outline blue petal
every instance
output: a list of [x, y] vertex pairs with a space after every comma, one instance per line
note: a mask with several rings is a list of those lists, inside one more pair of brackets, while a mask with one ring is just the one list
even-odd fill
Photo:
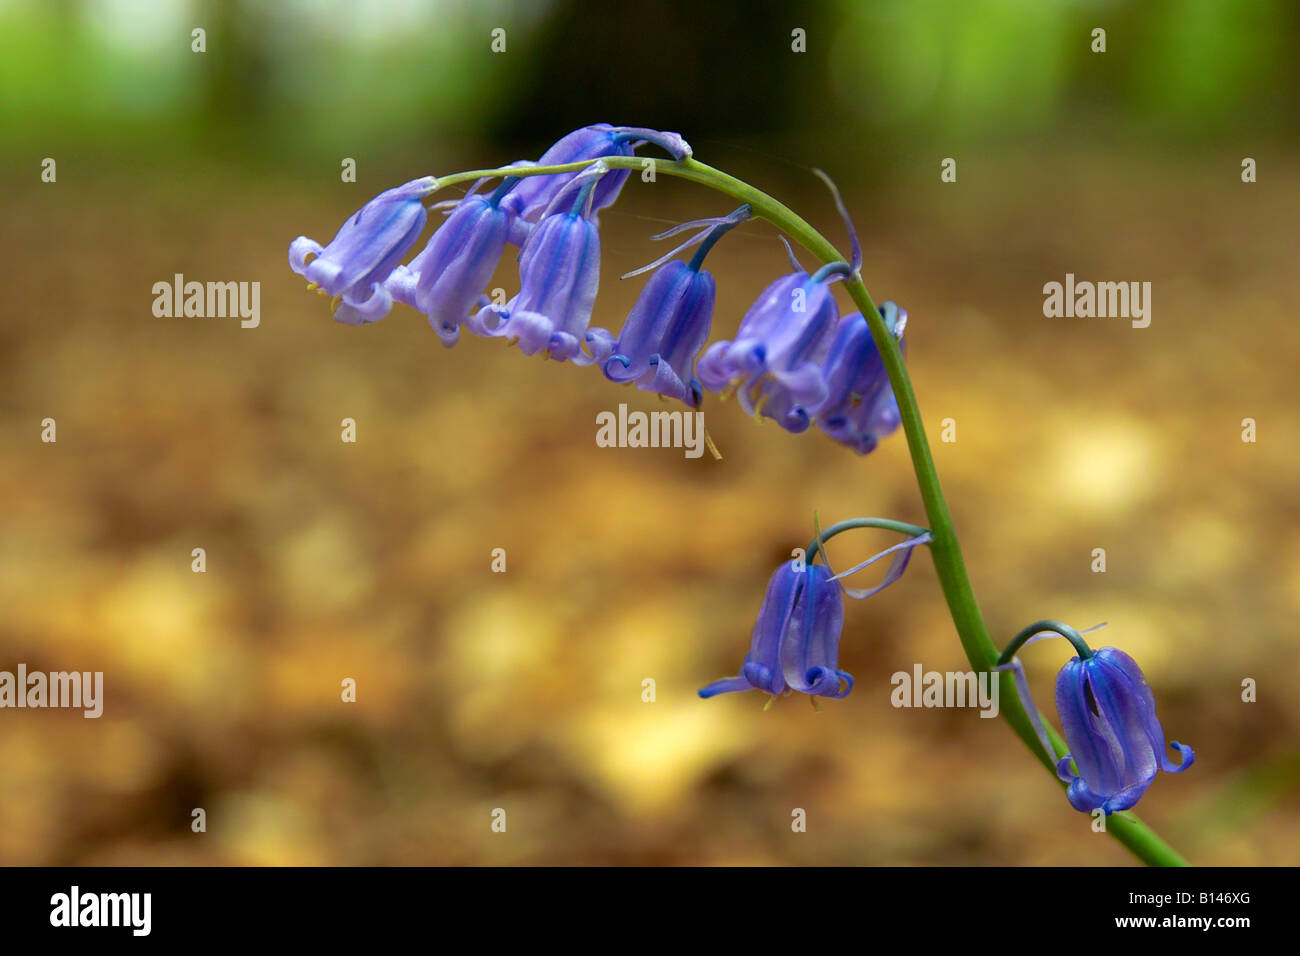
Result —
[[353, 216], [346, 220], [330, 243], [322, 249], [310, 263], [305, 263], [305, 256], [315, 251], [315, 244], [301, 236], [290, 247], [291, 266], [301, 266], [301, 273], [331, 296], [350, 295], [354, 301], [368, 301], [374, 286], [385, 281], [423, 230], [427, 214], [422, 201], [434, 184], [433, 178], [426, 177], [386, 191], [371, 200]]
[[834, 580], [839, 580], [865, 568], [886, 555], [895, 552], [901, 552], [894, 557], [881, 582], [874, 587], [866, 589], [854, 589], [844, 588], [846, 595], [857, 600], [869, 598], [898, 580], [904, 573], [910, 560], [914, 547], [932, 541], [932, 534], [925, 532], [888, 548], [855, 566], [834, 576]]
[[1064, 736], [1082, 778], [1093, 791], [1099, 793], [1113, 793], [1123, 785], [1117, 754], [1111, 744], [1099, 730], [1089, 700], [1090, 691], [1087, 686], [1088, 668], [1076, 656], [1061, 669], [1056, 682], [1056, 701]]
[[838, 646], [843, 627], [843, 601], [840, 586], [830, 578], [830, 570], [824, 565], [811, 565], [804, 573], [805, 583], [783, 639], [782, 650], [782, 666], [786, 682], [797, 691], [831, 697], [841, 696], [838, 672]]
[[719, 680], [708, 685], [698, 691], [698, 697], [705, 699], [721, 694], [748, 691], [755, 688], [744, 677], [733, 677]]
[[503, 253], [513, 218], [512, 214], [491, 202], [487, 197], [472, 195], [463, 200], [434, 234], [423, 252], [412, 261], [410, 270], [418, 275], [414, 294], [415, 306], [428, 317], [430, 324], [441, 335], [454, 333], [475, 308]]

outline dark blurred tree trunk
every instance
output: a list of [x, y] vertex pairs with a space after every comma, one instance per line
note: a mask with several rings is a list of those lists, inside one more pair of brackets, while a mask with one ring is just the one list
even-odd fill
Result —
[[[755, 135], [790, 129], [817, 111], [817, 101], [824, 95], [834, 7], [830, 2], [793, 3], [781, 0], [650, 0], [646, 2], [605, 3], [573, 0], [559, 3], [528, 46], [540, 52], [529, 65], [534, 77], [504, 116], [502, 137], [552, 140], [558, 131], [596, 122], [656, 127], [702, 136]], [[808, 52], [792, 52], [792, 30], [806, 30]]]

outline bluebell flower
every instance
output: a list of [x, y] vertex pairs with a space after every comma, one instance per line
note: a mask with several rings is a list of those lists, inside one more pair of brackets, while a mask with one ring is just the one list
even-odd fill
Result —
[[697, 372], [704, 388], [725, 394], [735, 391], [744, 410], [753, 415], [771, 418], [791, 433], [805, 431], [829, 394], [821, 367], [834, 333], [838, 311], [827, 281], [829, 274], [798, 271], [776, 280], [765, 290], [741, 320], [735, 339], [714, 342], [698, 361]]
[[336, 298], [335, 318], [349, 325], [379, 320], [391, 310], [392, 298], [384, 283], [424, 229], [427, 214], [422, 201], [434, 188], [436, 181], [434, 177], [423, 177], [379, 194], [345, 222], [326, 248], [304, 236], [293, 240], [289, 249], [290, 267], [327, 295]]
[[386, 284], [394, 299], [415, 308], [427, 316], [444, 345], [453, 346], [459, 337], [461, 325], [485, 303], [484, 290], [500, 259], [516, 216], [500, 202], [517, 180], [508, 178], [489, 196], [470, 194], [460, 201], [430, 239], [424, 250], [407, 266], [398, 266]]
[[586, 338], [594, 359], [600, 363], [607, 378], [617, 383], [637, 382], [638, 388], [679, 400], [692, 407], [699, 407], [703, 391], [693, 373], [696, 357], [708, 338], [715, 298], [715, 280], [709, 272], [696, 269], [679, 260], [674, 260], [655, 272], [643, 290], [616, 340], [603, 329], [590, 329]]
[[[1153, 693], [1142, 671], [1126, 653], [1113, 647], [1103, 647], [1084, 660], [1076, 656], [1063, 667], [1056, 682], [1056, 699], [1064, 736], [1071, 752], [1058, 762], [1058, 776], [1069, 785], [1067, 795], [1072, 807], [1085, 813], [1100, 808], [1107, 814], [1131, 808], [1145, 793], [1160, 768], [1175, 774], [1192, 766], [1195, 756], [1192, 748], [1171, 740], [1171, 747], [1180, 753], [1180, 763], [1174, 764], [1166, 753], [1164, 732], [1156, 715]], [[1071, 759], [1078, 768], [1077, 774], [1070, 770]]]
[[[833, 439], [853, 449], [859, 454], [867, 454], [875, 448], [879, 439], [895, 431], [901, 423], [899, 409], [880, 354], [866, 322], [859, 311], [842, 317], [821, 371], [829, 393], [816, 418], [818, 427]], [[886, 302], [878, 308], [883, 320], [901, 344], [908, 313], [891, 302]]]
[[[705, 257], [721, 236], [750, 217], [750, 206], [744, 205], [728, 216], [685, 223], [652, 238], [661, 239], [696, 226], [704, 226], [698, 234], [652, 264], [624, 275], [624, 279], [652, 269], [657, 269], [641, 293], [617, 338], [602, 328], [589, 329], [586, 342], [594, 361], [599, 362], [607, 378], [618, 383], [636, 383], [638, 387], [698, 408], [702, 400], [702, 386], [694, 374], [696, 359], [710, 332], [716, 285], [713, 276], [701, 268]], [[673, 259], [676, 254], [693, 245], [701, 245], [689, 263]]]
[[[660, 146], [676, 160], [691, 156], [691, 148], [679, 134], [633, 127], [615, 126], [603, 123], [584, 127], [568, 134], [548, 148], [536, 165], [550, 166], [614, 156], [632, 156], [637, 147], [647, 142]], [[518, 216], [522, 223], [536, 222], [573, 178], [573, 174], [552, 175], [527, 177], [506, 199], [506, 203]], [[630, 170], [614, 170], [601, 180], [593, 192], [590, 212], [592, 216], [615, 201], [630, 174]]]
[[569, 189], [577, 192], [568, 210], [545, 215], [529, 237], [520, 254], [520, 290], [502, 309], [488, 304], [464, 323], [477, 335], [503, 337], [517, 343], [526, 356], [544, 351], [556, 361], [574, 360], [579, 364], [589, 364], [591, 359], [582, 349], [599, 285], [600, 244], [598, 230], [587, 214], [594, 190], [607, 171], [599, 161], [573, 179], [552, 203], [566, 202]]
[[853, 688], [853, 677], [838, 668], [838, 646], [842, 631], [844, 614], [841, 589], [825, 565], [802, 566], [787, 560], [772, 575], [751, 638], [751, 646], [743, 664], [740, 676], [718, 680], [697, 692], [702, 699], [729, 692], [759, 690], [776, 696], [788, 689], [806, 694], [837, 698], [846, 696]]

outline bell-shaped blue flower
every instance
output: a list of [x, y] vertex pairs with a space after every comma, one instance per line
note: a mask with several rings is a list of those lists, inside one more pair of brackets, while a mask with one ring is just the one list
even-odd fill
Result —
[[294, 239], [289, 248], [290, 267], [327, 295], [340, 300], [335, 310], [335, 318], [349, 325], [379, 320], [391, 310], [392, 298], [384, 283], [422, 232], [427, 214], [422, 201], [434, 188], [436, 181], [433, 177], [425, 177], [388, 190], [375, 197], [345, 223], [325, 248], [305, 236]]
[[[592, 159], [617, 156], [632, 156], [637, 147], [647, 142], [660, 146], [676, 160], [691, 156], [691, 148], [679, 134], [601, 123], [581, 128], [566, 135], [546, 150], [537, 164], [544, 166], [559, 165]], [[504, 201], [524, 223], [536, 222], [573, 178], [573, 174], [550, 175], [527, 177]], [[614, 203], [630, 174], [630, 170], [614, 170], [600, 181], [593, 192], [590, 213], [594, 218], [598, 211]]]
[[[1192, 748], [1171, 740], [1171, 747], [1180, 753], [1180, 763], [1174, 764], [1166, 753], [1164, 732], [1156, 715], [1154, 696], [1143, 672], [1127, 654], [1113, 647], [1103, 647], [1087, 658], [1074, 657], [1062, 668], [1056, 683], [1056, 700], [1063, 733], [1071, 752], [1058, 763], [1058, 775], [1069, 784], [1067, 796], [1073, 808], [1086, 813], [1100, 808], [1107, 814], [1132, 808], [1150, 786], [1159, 768], [1175, 774], [1192, 766], [1195, 756]], [[1077, 774], [1070, 770], [1071, 759], [1078, 768]]]
[[789, 432], [805, 431], [827, 397], [828, 393], [821, 366], [834, 333], [838, 311], [824, 272], [813, 275], [798, 270], [773, 282], [744, 315], [734, 340], [714, 342], [700, 359], [696, 370], [705, 389], [726, 394], [735, 389], [742, 406], [748, 413], [773, 419]]
[[771, 577], [751, 638], [751, 646], [738, 676], [717, 681], [698, 691], [702, 699], [729, 692], [756, 690], [779, 696], [788, 688], [805, 694], [839, 698], [851, 692], [854, 678], [838, 668], [838, 648], [844, 618], [842, 590], [825, 565], [804, 566], [788, 560]]
[[[646, 285], [616, 339], [603, 329], [593, 328], [587, 332], [587, 344], [594, 361], [599, 362], [607, 378], [618, 383], [630, 383], [697, 408], [702, 400], [702, 386], [694, 374], [696, 359], [710, 332], [716, 289], [714, 277], [702, 268], [704, 258], [722, 235], [750, 217], [750, 207], [746, 204], [728, 216], [684, 223], [652, 238], [660, 239], [697, 226], [705, 227], [696, 235], [650, 265], [626, 274], [625, 278], [653, 269], [657, 270]], [[688, 264], [672, 258], [680, 252], [699, 243], [699, 248]]]
[[[476, 334], [506, 338], [508, 342], [516, 342], [523, 353], [531, 356], [544, 350], [556, 361], [574, 360], [579, 364], [589, 364], [591, 359], [582, 349], [599, 285], [600, 242], [597, 227], [588, 217], [590, 198], [606, 170], [600, 162], [581, 173], [566, 188], [576, 187], [576, 195], [568, 211], [545, 215], [530, 235], [520, 254], [520, 290], [503, 308], [487, 305], [464, 323]], [[555, 202], [566, 200], [566, 193], [560, 193]]]
[[[828, 395], [817, 416], [817, 426], [833, 439], [853, 449], [859, 454], [867, 454], [875, 448], [880, 438], [896, 430], [901, 422], [898, 406], [881, 357], [867, 323], [859, 311], [842, 317], [822, 368]], [[879, 307], [882, 318], [901, 344], [908, 313], [891, 302], [886, 302]]]
[[655, 272], [637, 300], [617, 339], [612, 339], [604, 329], [590, 329], [587, 338], [592, 354], [602, 365], [605, 376], [616, 383], [636, 382], [639, 388], [679, 400], [692, 407], [699, 407], [703, 391], [694, 375], [694, 363], [709, 334], [715, 298], [715, 281], [709, 272], [697, 269], [680, 260], [673, 260]]
[[423, 251], [407, 266], [398, 266], [386, 285], [394, 299], [417, 309], [426, 315], [445, 346], [453, 346], [459, 337], [461, 325], [484, 304], [484, 290], [502, 255], [515, 218], [514, 214], [500, 203], [514, 181], [508, 179], [490, 196], [472, 194], [461, 200], [431, 238]]

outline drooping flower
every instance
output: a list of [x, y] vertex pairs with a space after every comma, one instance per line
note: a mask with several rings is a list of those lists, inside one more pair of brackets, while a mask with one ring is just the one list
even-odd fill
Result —
[[[1058, 776], [1069, 785], [1067, 795], [1072, 807], [1085, 813], [1101, 808], [1107, 815], [1133, 807], [1150, 786], [1159, 768], [1173, 774], [1188, 769], [1196, 759], [1192, 748], [1172, 740], [1169, 745], [1180, 754], [1180, 764], [1173, 763], [1166, 752], [1164, 732], [1155, 712], [1155, 699], [1145, 675], [1131, 657], [1115, 647], [1103, 647], [1087, 658], [1074, 657], [1063, 667], [1056, 681], [1056, 699], [1064, 736], [1071, 752], [1058, 762]], [[1072, 760], [1078, 769], [1077, 774], [1069, 769]]]
[[423, 230], [427, 215], [422, 199], [432, 191], [436, 182], [435, 177], [424, 177], [381, 193], [345, 222], [328, 245], [324, 247], [303, 235], [295, 239], [289, 247], [289, 262], [292, 269], [328, 295], [340, 299], [334, 314], [337, 320], [352, 325], [379, 320], [391, 310], [392, 298], [384, 283]]
[[[632, 156], [637, 147], [647, 142], [660, 146], [676, 160], [691, 156], [691, 148], [679, 134], [634, 127], [616, 126], [603, 123], [584, 127], [568, 134], [548, 148], [536, 165], [550, 166], [614, 156]], [[573, 173], [527, 177], [507, 198], [506, 203], [524, 223], [536, 222], [571, 181]], [[630, 170], [613, 170], [599, 182], [592, 193], [590, 214], [594, 219], [598, 211], [614, 203], [630, 174]]]
[[546, 214], [531, 233], [520, 254], [520, 290], [502, 309], [488, 304], [464, 323], [477, 335], [501, 337], [518, 344], [523, 353], [531, 356], [544, 350], [556, 361], [574, 360], [579, 364], [589, 364], [591, 360], [581, 348], [590, 320], [599, 282], [600, 243], [597, 227], [588, 216], [592, 193], [607, 170], [599, 161], [575, 177], [553, 201], [553, 205], [566, 201], [570, 189], [576, 192], [568, 211]]
[[707, 389], [727, 394], [736, 390], [741, 406], [752, 415], [770, 418], [792, 433], [806, 430], [830, 395], [822, 366], [831, 345], [838, 314], [830, 287], [834, 281], [857, 275], [863, 259], [859, 239], [840, 192], [823, 170], [812, 170], [828, 186], [849, 234], [851, 250], [850, 261], [831, 261], [810, 275], [797, 261], [787, 242], [786, 247], [794, 271], [771, 284], [744, 316], [734, 340], [716, 342], [707, 349], [696, 367], [701, 381]]
[[[624, 276], [628, 277], [655, 268], [616, 339], [603, 329], [593, 328], [587, 332], [587, 342], [594, 361], [599, 362], [607, 378], [618, 383], [635, 382], [639, 387], [699, 408], [702, 398], [702, 386], [694, 374], [696, 359], [709, 335], [715, 298], [715, 279], [701, 268], [706, 255], [722, 235], [750, 216], [750, 206], [744, 205], [727, 217], [685, 223], [653, 238], [660, 239], [695, 226], [704, 226], [701, 232], [659, 260]], [[689, 263], [671, 258], [696, 243], [701, 245]]]
[[[898, 406], [881, 357], [867, 323], [859, 311], [842, 317], [821, 371], [829, 393], [817, 416], [817, 426], [833, 439], [853, 449], [859, 454], [866, 454], [875, 449], [879, 439], [896, 430], [901, 422]], [[901, 344], [908, 313], [891, 302], [886, 302], [878, 308], [883, 320]]]
[[852, 691], [853, 677], [838, 668], [838, 646], [843, 626], [843, 600], [840, 585], [831, 579], [831, 571], [824, 565], [803, 566], [793, 561], [786, 561], [772, 575], [751, 638], [751, 646], [738, 677], [721, 679], [699, 690], [699, 696], [706, 699], [719, 694], [757, 689], [778, 696], [788, 688], [805, 694], [839, 698]]
[[427, 316], [444, 345], [452, 347], [458, 339], [461, 326], [471, 314], [484, 305], [484, 290], [504, 250], [516, 216], [501, 201], [517, 181], [509, 177], [490, 196], [471, 193], [459, 202], [425, 247], [408, 266], [398, 266], [386, 284], [394, 299], [417, 309]]
[[703, 391], [693, 373], [695, 359], [708, 337], [715, 298], [715, 282], [710, 272], [694, 269], [680, 260], [674, 260], [655, 272], [641, 293], [616, 340], [602, 329], [590, 329], [587, 338], [594, 357], [600, 362], [607, 378], [617, 383], [636, 382], [639, 388], [679, 400], [692, 407], [699, 407]]
[[706, 349], [696, 368], [705, 389], [726, 394], [734, 389], [743, 408], [750, 414], [771, 418], [791, 433], [805, 431], [828, 395], [821, 367], [839, 314], [827, 280], [835, 274], [821, 270], [813, 276], [802, 270], [787, 275], [770, 284], [741, 320], [735, 339], [715, 342]]

